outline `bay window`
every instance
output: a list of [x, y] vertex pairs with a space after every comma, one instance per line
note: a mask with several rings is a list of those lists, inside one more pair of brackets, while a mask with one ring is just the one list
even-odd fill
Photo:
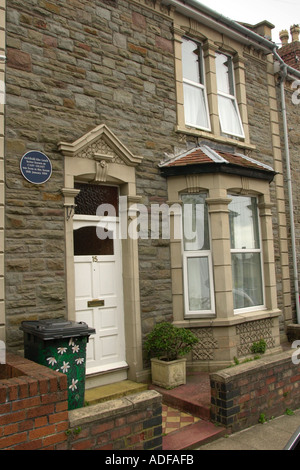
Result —
[[212, 269], [212, 263], [210, 247], [209, 225], [207, 204], [205, 203], [206, 194], [182, 194], [183, 210], [183, 254], [185, 297], [185, 315], [187, 318], [197, 315], [209, 314], [214, 313], [214, 291]]
[[253, 310], [263, 306], [264, 302], [262, 267], [262, 254], [260, 236], [257, 200], [255, 197], [240, 196], [233, 195], [229, 207], [230, 236], [233, 288], [234, 309], [236, 314], [242, 309]]

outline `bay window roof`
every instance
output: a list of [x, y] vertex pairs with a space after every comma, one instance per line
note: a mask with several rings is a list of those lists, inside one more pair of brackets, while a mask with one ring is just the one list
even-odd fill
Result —
[[160, 163], [160, 169], [165, 176], [173, 176], [182, 174], [203, 173], [211, 173], [220, 172], [233, 174], [237, 174], [254, 178], [265, 179], [271, 182], [276, 174], [272, 167], [250, 157], [240, 153], [233, 153], [226, 151], [216, 150], [206, 145], [200, 145], [177, 156], [168, 159]]

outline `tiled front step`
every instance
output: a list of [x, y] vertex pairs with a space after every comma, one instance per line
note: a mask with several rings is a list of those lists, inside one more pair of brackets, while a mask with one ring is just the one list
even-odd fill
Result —
[[179, 410], [186, 412], [206, 420], [210, 420], [210, 415], [211, 395], [209, 377], [208, 373], [193, 373], [187, 375], [187, 383], [171, 390], [167, 390], [152, 384], [148, 387], [155, 390], [162, 394], [164, 403]]
[[220, 437], [224, 436], [227, 432], [225, 428], [219, 427], [208, 421], [201, 420], [196, 423], [185, 427], [177, 431], [172, 432], [163, 437], [163, 450], [191, 450], [196, 448], [202, 445], [202, 444], [210, 442]]

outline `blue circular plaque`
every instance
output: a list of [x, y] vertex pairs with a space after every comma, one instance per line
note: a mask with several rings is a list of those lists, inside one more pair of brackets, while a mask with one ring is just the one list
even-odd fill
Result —
[[31, 183], [36, 184], [42, 184], [49, 180], [51, 176], [52, 172], [52, 167], [50, 159], [46, 155], [39, 151], [30, 151], [23, 155], [21, 160], [20, 165], [21, 172], [24, 178]]

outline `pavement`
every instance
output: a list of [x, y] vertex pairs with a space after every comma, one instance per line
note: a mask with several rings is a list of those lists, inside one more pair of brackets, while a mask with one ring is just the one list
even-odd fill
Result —
[[249, 428], [233, 434], [219, 438], [212, 442], [204, 444], [197, 448], [197, 450], [208, 450], [212, 451], [219, 450], [243, 450], [247, 451], [252, 450], [283, 450], [290, 438], [300, 425], [300, 410], [295, 410], [292, 415], [285, 415], [271, 419], [263, 424], [258, 424]]

